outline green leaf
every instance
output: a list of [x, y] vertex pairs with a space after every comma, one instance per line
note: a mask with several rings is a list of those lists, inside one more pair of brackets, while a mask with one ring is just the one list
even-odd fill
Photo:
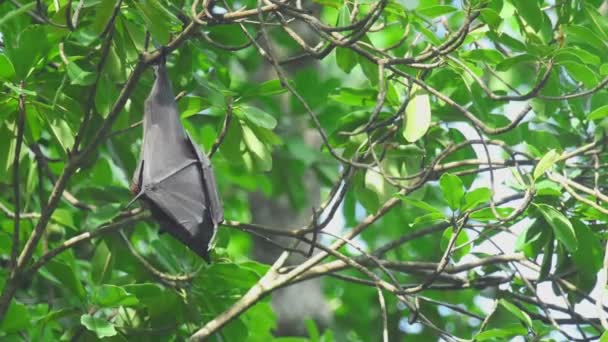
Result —
[[336, 62], [339, 68], [346, 73], [350, 73], [354, 67], [358, 64], [358, 55], [350, 49], [343, 47], [336, 47]]
[[99, 114], [104, 118], [106, 118], [110, 111], [113, 105], [115, 100], [119, 94], [113, 82], [112, 82], [107, 74], [103, 74], [100, 78], [99, 82], [94, 99], [96, 108]]
[[249, 151], [255, 156], [259, 166], [261, 170], [265, 171], [269, 171], [272, 167], [272, 159], [271, 154], [267, 147], [262, 143], [251, 129], [247, 126], [243, 125], [242, 127], [243, 139]]
[[[339, 68], [346, 73], [350, 73], [357, 64], [358, 60], [357, 54], [351, 50], [345, 47], [336, 47], [336, 61]], [[341, 8], [339, 16], [338, 25], [341, 26], [346, 26], [350, 24], [350, 12], [347, 1]]]
[[601, 62], [600, 58], [596, 55], [588, 51], [588, 50], [575, 47], [567, 47], [559, 50], [555, 53], [554, 62], [560, 63], [562, 61], [569, 60], [573, 61], [582, 62], [594, 66], [599, 65]]
[[27, 310], [27, 307], [23, 304], [18, 302], [17, 300], [13, 299], [11, 301], [4, 318], [0, 323], [0, 331], [8, 334], [20, 331], [28, 328], [31, 324], [31, 320]]
[[532, 321], [529, 315], [523, 311], [513, 304], [509, 302], [504, 299], [500, 299], [499, 304], [501, 305], [519, 319], [528, 327], [532, 327]]
[[308, 335], [310, 339], [310, 342], [318, 342], [320, 339], [320, 334], [318, 329], [314, 321], [310, 319], [306, 319], [305, 321], [305, 325], [307, 329]]
[[74, 266], [73, 262], [69, 265], [61, 261], [57, 260], [51, 260], [46, 264], [44, 268], [52, 275], [54, 281], [57, 282], [57, 285], [70, 291], [72, 294], [81, 299], [84, 299], [86, 295], [86, 292], [76, 274], [77, 270]]
[[9, 58], [4, 54], [0, 54], [0, 78], [7, 80], [13, 79], [15, 76], [15, 70], [13, 65]]
[[[453, 249], [452, 257], [456, 263], [463, 257], [469, 253], [472, 247], [469, 243], [468, 236], [464, 230], [461, 230], [456, 239]], [[442, 251], [445, 251], [448, 247], [450, 241], [454, 233], [453, 227], [448, 227], [443, 233], [440, 242], [440, 247]]]
[[90, 331], [94, 332], [98, 338], [101, 338], [115, 336], [117, 333], [113, 324], [107, 320], [93, 316], [88, 314], [83, 314], [80, 319], [81, 324], [87, 328]]
[[288, 90], [281, 85], [281, 81], [278, 79], [272, 79], [264, 82], [260, 84], [256, 84], [252, 87], [249, 87], [243, 90], [241, 94], [241, 101], [246, 101], [252, 99], [280, 94], [284, 93]]
[[508, 71], [517, 65], [525, 63], [531, 64], [537, 61], [537, 57], [530, 54], [525, 53], [508, 58], [505, 59], [496, 66], [497, 71]]
[[551, 268], [553, 263], [552, 262], [555, 255], [555, 242], [553, 238], [553, 233], [543, 248], [543, 257], [539, 274], [539, 281], [547, 280], [548, 275], [550, 274]]
[[160, 318], [164, 319], [167, 315], [171, 315], [174, 310], [178, 307], [180, 302], [179, 298], [175, 292], [170, 290], [165, 289], [158, 285], [149, 283], [140, 283], [123, 286], [123, 289], [129, 293], [137, 297], [138, 301], [147, 308], [150, 317], [155, 318]]
[[36, 4], [35, 0], [34, 2], [29, 3], [24, 5], [21, 5], [5, 14], [1, 19], [0, 17], [0, 28], [13, 18], [18, 16], [32, 9]]
[[494, 64], [500, 63], [505, 60], [505, 57], [499, 52], [495, 50], [491, 49], [477, 49], [461, 53], [461, 57], [464, 58], [478, 61], [487, 62]]
[[587, 117], [587, 119], [592, 120], [599, 120], [604, 118], [608, 116], [608, 105], [604, 105], [592, 111]]
[[565, 32], [566, 40], [570, 43], [575, 43], [572, 45], [578, 45], [577, 43], [583, 44], [591, 46], [600, 52], [606, 52], [606, 45], [602, 39], [593, 31], [588, 28], [583, 26], [574, 25], [570, 25], [565, 27]]
[[71, 81], [71, 84], [77, 85], [86, 86], [90, 85], [94, 83], [96, 78], [96, 73], [86, 71], [81, 68], [74, 62], [69, 62], [67, 65], [67, 74]]
[[452, 210], [456, 210], [460, 208], [465, 193], [463, 184], [461, 179], [457, 176], [447, 173], [446, 173], [441, 176], [440, 181], [440, 186], [442, 190], [444, 196], [449, 206]]
[[[477, 210], [470, 215], [470, 218], [475, 219], [473, 220], [483, 221], [485, 222], [495, 220], [496, 218], [491, 208], [484, 208], [480, 210]], [[496, 209], [501, 216], [502, 217], [508, 216], [509, 215], [513, 212], [513, 208], [496, 208]]]
[[551, 226], [556, 237], [566, 248], [568, 251], [572, 252], [576, 251], [578, 247], [576, 235], [573, 226], [566, 216], [554, 208], [546, 204], [535, 204], [543, 216], [547, 223]]
[[133, 2], [137, 9], [141, 13], [145, 23], [151, 34], [158, 42], [160, 44], [164, 44], [168, 43], [172, 32], [171, 27], [173, 23], [178, 21], [176, 17], [169, 11], [157, 0], [148, 0], [144, 3], [139, 0]]
[[484, 8], [480, 10], [481, 17], [483, 21], [489, 25], [492, 29], [497, 30], [502, 22], [502, 20], [499, 13], [494, 10], [490, 8]]
[[[355, 106], [370, 106], [374, 104], [376, 100], [377, 96], [377, 91], [368, 88], [360, 89], [351, 88], [345, 87], [341, 87], [338, 92], [330, 95], [329, 97], [330, 99], [343, 104]], [[340, 123], [344, 123], [349, 121], [353, 117], [357, 117], [366, 115], [370, 114], [366, 111], [355, 111], [355, 112], [342, 116], [339, 120]]]
[[416, 12], [421, 15], [433, 18], [457, 11], [455, 7], [447, 5], [437, 5], [433, 6], [416, 9]]
[[360, 65], [361, 69], [368, 80], [373, 86], [377, 86], [379, 79], [379, 69], [376, 64], [371, 62], [366, 58], [360, 55], [357, 55], [358, 59], [358, 64]]
[[556, 150], [552, 149], [543, 156], [534, 169], [533, 176], [535, 180], [537, 179], [553, 167], [553, 165], [560, 159], [560, 154]]
[[91, 260], [91, 278], [94, 283], [98, 284], [103, 282], [111, 278], [113, 266], [115, 261], [114, 254], [103, 239], [97, 246]]
[[[103, 224], [107, 223], [119, 214], [122, 209], [122, 205], [118, 203], [112, 203], [110, 204], [102, 205], [97, 207], [94, 211], [88, 213], [86, 220], [86, 229], [88, 230], [93, 229]], [[107, 177], [106, 179], [103, 181], [107, 181]], [[107, 165], [107, 161], [105, 164]]]
[[115, 4], [115, 0], [100, 0], [95, 8], [95, 18], [93, 22], [89, 27], [91, 28], [94, 35], [99, 36], [103, 31], [112, 15]]
[[447, 222], [446, 218], [444, 214], [440, 212], [431, 212], [431, 213], [416, 217], [412, 225], [416, 227], [421, 226], [428, 226], [428, 225], [437, 223], [442, 222]]
[[474, 208], [480, 204], [485, 203], [489, 201], [491, 197], [491, 189], [483, 187], [485, 188], [478, 188], [472, 191], [466, 192], [464, 199], [464, 204], [461, 209], [463, 211]]
[[539, 6], [539, 1], [535, 0], [512, 0], [513, 5], [517, 8], [517, 12], [534, 31], [538, 32], [542, 28], [544, 15]]
[[138, 299], [133, 295], [127, 292], [124, 288], [112, 285], [105, 285], [105, 284], [96, 289], [93, 295], [93, 303], [102, 307], [132, 306], [139, 303]]
[[521, 336], [525, 336], [528, 332], [526, 328], [522, 326], [513, 327], [498, 329], [500, 328], [486, 330], [477, 334], [474, 339], [476, 341], [483, 341], [491, 339], [495, 341], [503, 341], [508, 340], [509, 337]]
[[608, 331], [605, 331], [601, 336], [599, 342], [608, 342]]
[[397, 197], [401, 198], [404, 203], [408, 204], [423, 210], [434, 213], [439, 213], [443, 215], [443, 214], [440, 210], [433, 206], [423, 201], [413, 198], [408, 197], [406, 196], [400, 195]]
[[241, 320], [244, 322], [249, 333], [247, 341], [256, 342], [266, 342], [271, 340], [273, 335], [272, 333], [276, 328], [277, 323], [275, 314], [273, 311], [269, 301], [261, 301], [245, 312], [245, 314], [240, 316]]
[[571, 221], [572, 222], [579, 245], [583, 246], [572, 253], [572, 259], [577, 268], [577, 271], [587, 276], [586, 277], [595, 279], [598, 272], [602, 267], [603, 259], [603, 247], [601, 242], [597, 235], [592, 231], [588, 225], [577, 219]]
[[442, 44], [442, 42], [437, 36], [434, 31], [426, 27], [426, 23], [422, 23], [424, 22], [420, 20], [415, 20], [413, 21], [412, 22], [413, 26], [426, 38], [434, 45], [438, 45]]
[[71, 149], [74, 143], [74, 133], [66, 121], [60, 118], [56, 117], [50, 118], [47, 116], [46, 118], [49, 125], [53, 134], [63, 149], [67, 153]]
[[586, 88], [592, 88], [596, 86], [599, 81], [594, 71], [587, 66], [581, 63], [577, 63], [572, 61], [564, 61], [559, 64], [564, 66], [567, 70], [570, 75], [577, 81], [582, 82]]
[[73, 216], [72, 218], [73, 212], [70, 211], [66, 209], [59, 208], [54, 211], [52, 215], [52, 220], [66, 227], [70, 228], [74, 230], [78, 230], [78, 228], [74, 225]]
[[384, 196], [386, 193], [385, 181], [382, 175], [376, 170], [369, 169], [366, 170], [364, 182], [365, 182], [365, 187], [373, 191], [380, 196]]
[[44, 25], [30, 25], [19, 33], [17, 41], [10, 44], [6, 44], [4, 48], [13, 65], [18, 79], [26, 79], [32, 69], [37, 66], [41, 58], [45, 57], [49, 47], [48, 34]]
[[19, 87], [7, 81], [4, 85], [14, 92], [17, 95], [23, 95], [35, 97], [38, 95], [35, 91], [29, 90], [28, 89]]
[[255, 107], [246, 105], [243, 105], [238, 107], [234, 108], [234, 113], [240, 118], [248, 122], [258, 126], [264, 128], [272, 130], [276, 127], [277, 123], [276, 119], [271, 115], [260, 109]]
[[403, 137], [409, 142], [414, 142], [424, 136], [429, 128], [431, 123], [431, 111], [429, 95], [422, 89], [415, 85], [412, 88], [410, 95], [410, 100], [405, 110]]

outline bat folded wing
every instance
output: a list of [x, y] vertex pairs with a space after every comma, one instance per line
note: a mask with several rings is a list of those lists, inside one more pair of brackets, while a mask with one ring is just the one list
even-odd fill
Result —
[[201, 166], [203, 184], [206, 196], [211, 219], [216, 227], [223, 221], [224, 217], [223, 208], [220, 201], [214, 174], [209, 158], [201, 152], [197, 145], [193, 143], [189, 135], [186, 135], [189, 143], [195, 155]]
[[166, 219], [161, 220], [162, 228], [181, 241], [199, 255], [208, 260], [209, 245], [215, 232], [216, 226], [210, 218], [209, 210], [203, 189], [203, 184], [200, 166], [196, 163], [188, 166], [172, 176], [168, 177], [144, 191], [146, 200], [152, 203], [152, 207], [158, 209]]

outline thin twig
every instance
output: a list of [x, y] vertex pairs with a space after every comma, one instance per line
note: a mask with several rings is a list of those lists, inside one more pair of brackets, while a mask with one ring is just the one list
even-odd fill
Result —
[[[20, 157], [25, 125], [26, 108], [25, 95], [23, 92], [19, 98], [19, 107], [17, 113], [16, 126], [17, 124], [16, 140], [13, 163], [13, 182], [14, 204], [15, 210], [14, 214], [13, 235], [10, 266], [12, 271], [15, 271], [16, 267], [20, 244], [20, 221], [21, 201], [20, 197], [21, 193], [20, 188]], [[23, 80], [20, 84], [20, 88], [23, 89], [24, 85]]]

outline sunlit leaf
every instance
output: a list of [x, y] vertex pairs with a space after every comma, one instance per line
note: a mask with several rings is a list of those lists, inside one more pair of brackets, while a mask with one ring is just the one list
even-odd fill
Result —
[[416, 141], [425, 135], [431, 123], [431, 112], [429, 95], [422, 89], [414, 85], [410, 93], [410, 99], [405, 111], [403, 135], [408, 142], [414, 142]]

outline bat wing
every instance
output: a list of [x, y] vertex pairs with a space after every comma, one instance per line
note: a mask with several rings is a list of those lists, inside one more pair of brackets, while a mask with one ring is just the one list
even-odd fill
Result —
[[150, 202], [152, 206], [163, 212], [161, 216], [169, 218], [161, 220], [164, 229], [177, 238], [208, 261], [209, 246], [215, 232], [215, 227], [207, 214], [206, 197], [203, 188], [200, 166], [196, 163], [192, 163], [176, 171], [157, 183], [149, 187], [144, 192], [146, 201]]
[[212, 220], [215, 227], [221, 223], [224, 219], [223, 212], [223, 208], [220, 201], [214, 174], [210, 161], [206, 154], [202, 153], [196, 144], [191, 139], [188, 134], [187, 136], [188, 142], [201, 166], [202, 175], [204, 188], [208, 202], [208, 209], [210, 212], [210, 217]]

